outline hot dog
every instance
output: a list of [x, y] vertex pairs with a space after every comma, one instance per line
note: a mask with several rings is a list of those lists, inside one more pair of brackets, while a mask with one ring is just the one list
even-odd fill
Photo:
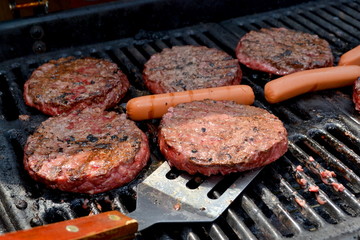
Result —
[[338, 64], [339, 66], [350, 65], [359, 65], [360, 67], [360, 45], [345, 53], [341, 56]]
[[162, 115], [166, 113], [169, 108], [181, 103], [189, 102], [197, 100], [211, 99], [216, 100], [231, 100], [241, 104], [251, 105], [254, 101], [255, 98], [254, 93], [251, 87], [246, 85], [234, 85], [232, 86], [228, 86], [212, 88], [201, 89], [170, 93], [158, 94], [139, 97], [129, 100], [126, 105], [127, 116], [133, 120], [143, 120], [162, 117]]
[[264, 92], [266, 100], [270, 103], [275, 103], [280, 102], [299, 95], [309, 92], [320, 90], [342, 87], [352, 85], [356, 79], [360, 76], [360, 66], [350, 65], [348, 66], [340, 66], [323, 68], [308, 70], [303, 71], [287, 75], [283, 77], [278, 78], [269, 82], [265, 85]]

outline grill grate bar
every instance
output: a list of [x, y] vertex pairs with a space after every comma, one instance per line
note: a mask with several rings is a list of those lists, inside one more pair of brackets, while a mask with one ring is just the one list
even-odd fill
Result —
[[318, 34], [320, 36], [326, 40], [331, 44], [329, 45], [334, 45], [340, 48], [343, 48], [345, 45], [345, 43], [338, 38], [333, 34], [326, 31], [320, 27], [315, 24], [304, 18], [299, 15], [294, 15], [296, 16], [288, 16], [288, 17], [297, 23], [302, 25], [302, 28], [299, 30], [303, 29], [302, 31], [306, 32], [310, 32]]
[[[292, 170], [292, 174], [294, 178], [300, 186], [304, 191], [305, 192], [310, 192], [309, 189], [312, 186], [316, 188], [317, 187], [319, 188], [318, 192], [314, 192], [315, 197], [317, 202], [321, 205], [323, 204], [324, 208], [330, 213], [331, 213], [331, 217], [335, 218], [336, 222], [339, 222], [347, 218], [346, 217], [346, 216], [341, 210], [330, 198], [319, 186], [320, 185], [315, 183], [314, 179], [304, 172], [297, 170], [297, 168], [288, 158], [284, 158], [285, 163], [290, 166]], [[328, 220], [330, 219], [326, 219], [324, 220]]]
[[152, 45], [147, 44], [143, 44], [145, 45], [142, 45], [143, 50], [147, 53], [149, 57], [158, 52], [152, 47], [150, 46]]
[[129, 53], [132, 57], [133, 58], [136, 60], [136, 64], [134, 65], [138, 66], [139, 69], [142, 69], [142, 67], [147, 61], [146, 57], [141, 53], [133, 46], [129, 46], [127, 49]]
[[246, 32], [251, 32], [249, 31], [255, 30], [255, 31], [259, 30], [259, 26], [254, 22], [249, 22], [251, 23], [246, 23], [242, 26], [243, 28]]
[[[337, 190], [336, 187], [339, 183], [337, 179], [328, 172], [330, 171], [324, 168], [316, 161], [304, 152], [293, 144], [291, 144], [289, 149], [294, 155], [299, 156], [299, 160], [301, 160], [306, 167], [313, 173], [322, 181], [327, 185], [332, 186], [332, 187], [325, 189], [328, 190], [336, 196], [340, 197], [344, 203], [347, 203], [350, 208], [352, 208], [348, 210], [354, 211], [357, 216], [360, 210], [360, 204], [356, 197], [347, 189], [344, 186], [344, 190], [342, 191]], [[317, 144], [309, 139], [306, 139], [314, 146]], [[343, 168], [339, 169], [339, 173], [343, 169], [347, 169], [343, 167]]]
[[211, 225], [211, 226], [209, 230], [209, 235], [212, 239], [221, 240], [227, 240], [229, 239], [226, 235], [223, 230], [218, 224], [214, 223], [212, 224]]
[[259, 29], [262, 28], [269, 28], [274, 27], [274, 25], [270, 23], [269, 23], [266, 21], [259, 21], [259, 23], [258, 21], [256, 25]]
[[288, 27], [282, 22], [281, 21], [279, 18], [279, 16], [275, 16], [277, 17], [271, 20], [271, 21], [266, 19], [262, 22], [264, 22], [270, 26], [273, 27], [277, 28], [278, 27], [282, 27], [293, 28], [293, 26], [290, 26]]
[[116, 207], [116, 209], [120, 211], [120, 212], [125, 214], [129, 213], [129, 211], [125, 204], [123, 204], [123, 202], [121, 200], [120, 196], [116, 196], [113, 200], [113, 202]]
[[[360, 185], [360, 179], [358, 175], [359, 171], [355, 167], [360, 165], [360, 157], [352, 150], [349, 147], [329, 133], [324, 131], [313, 131], [317, 133], [312, 133], [312, 137], [316, 139], [324, 147], [326, 147], [329, 152], [331, 152], [339, 157], [347, 168], [343, 176], [345, 178], [353, 184], [355, 184], [359, 189]], [[356, 170], [356, 174], [352, 171], [349, 168]], [[346, 166], [347, 162], [352, 164], [350, 166]]]
[[288, 15], [283, 17], [280, 20], [283, 25], [284, 26], [288, 27], [292, 29], [296, 29], [301, 31], [304, 32], [311, 32], [311, 29], [292, 18], [292, 17]]
[[268, 207], [271, 210], [278, 221], [284, 229], [283, 231], [286, 236], [291, 235], [297, 235], [303, 232], [303, 231], [300, 224], [296, 221], [286, 209], [284, 205], [282, 205], [278, 198], [262, 183], [258, 183], [254, 188], [254, 192], [260, 196], [262, 200]]
[[266, 239], [281, 239], [281, 233], [274, 227], [263, 213], [261, 210], [246, 193], [244, 193], [241, 200], [241, 206], [243, 209], [247, 214], [254, 222], [257, 228], [259, 229]]
[[9, 218], [3, 216], [7, 216], [7, 211], [1, 203], [0, 205], [0, 214], [2, 217], [0, 223], [0, 234], [5, 233], [9, 231], [14, 231], [16, 230], [11, 221], [13, 221]]
[[191, 228], [185, 228], [185, 232], [188, 234], [182, 238], [185, 240], [201, 240], [201, 239], [196, 233], [192, 232]]
[[115, 62], [119, 64], [121, 69], [128, 77], [128, 78], [132, 85], [141, 89], [143, 86], [142, 77], [140, 72], [139, 71], [138, 67], [136, 67], [134, 63], [126, 56], [124, 52], [119, 49], [114, 49], [113, 51], [114, 55], [116, 58]]
[[96, 58], [105, 59], [109, 59], [108, 55], [105, 52], [98, 49], [91, 49], [90, 52], [90, 56]]
[[[128, 69], [136, 75], [140, 75], [140, 69], [142, 68], [143, 64], [141, 63], [144, 58], [140, 53], [131, 46], [127, 46], [129, 47], [124, 47], [120, 49], [120, 50], [128, 60], [128, 63], [129, 61], [131, 67], [132, 68]], [[141, 56], [141, 58], [137, 58], [137, 57]], [[145, 61], [146, 63], [146, 60]]]
[[341, 4], [341, 9], [346, 9], [346, 12], [350, 15], [356, 19], [357, 19], [358, 15], [359, 11], [360, 13], [360, 8], [359, 6], [360, 2], [358, 1], [351, 1], [349, 2], [345, 2], [342, 6]]
[[202, 44], [198, 44], [200, 43], [195, 39], [194, 40], [194, 36], [190, 34], [189, 35], [185, 35], [183, 38], [184, 43], [186, 43], [183, 45], [188, 45], [199, 46]]
[[198, 43], [191, 38], [189, 37], [184, 38], [176, 37], [170, 37], [169, 41], [172, 46], [180, 46], [188, 44], [191, 45], [199, 45]]
[[[0, 175], [0, 201], [2, 204], [2, 206], [5, 210], [4, 218], [10, 219], [12, 226], [8, 225], [6, 227], [8, 231], [15, 228], [17, 230], [28, 228], [30, 227], [26, 214], [29, 212], [24, 209], [16, 205], [15, 196], [19, 200], [26, 199], [27, 194], [24, 188], [26, 179], [19, 178], [23, 171], [19, 164], [16, 160], [15, 152], [8, 140], [7, 137], [0, 133], [0, 149], [9, 157], [1, 159], [2, 163], [7, 167], [5, 171]], [[31, 201], [26, 204], [30, 205]]]
[[236, 21], [237, 24], [226, 24], [226, 22], [222, 24], [223, 27], [233, 34], [239, 39], [248, 32], [244, 29], [243, 28], [243, 24]]
[[295, 206], [297, 210], [305, 219], [297, 217], [297, 220], [301, 220], [304, 228], [308, 230], [312, 230], [317, 229], [326, 225], [326, 223], [316, 212], [307, 202], [305, 198], [295, 189], [291, 186], [289, 182], [279, 174], [272, 167], [271, 171], [272, 175], [279, 183], [280, 187], [279, 189], [284, 196]]
[[[357, 37], [357, 33], [359, 32], [358, 28], [355, 27], [351, 25], [347, 22], [344, 22], [341, 18], [336, 16], [347, 16], [343, 13], [336, 13], [329, 11], [332, 8], [328, 8], [324, 9], [321, 9], [315, 12], [318, 15], [327, 22], [332, 22], [332, 24], [339, 28], [341, 31], [348, 35], [353, 39]], [[348, 21], [357, 22], [355, 19], [347, 19]], [[352, 41], [350, 39], [350, 42], [354, 42]]]
[[355, 134], [355, 133], [354, 129], [349, 128], [349, 126], [345, 127], [343, 124], [339, 124], [335, 123], [337, 124], [329, 124], [325, 125], [325, 128], [328, 133], [331, 134], [336, 137], [340, 141], [344, 143], [341, 147], [345, 145], [345, 147], [349, 147], [353, 153], [354, 151], [357, 156], [359, 156], [360, 154], [360, 135], [358, 138]]
[[24, 82], [23, 80], [28, 78], [27, 73], [29, 72], [28, 65], [29, 64], [23, 64], [19, 65], [15, 64], [17, 65], [12, 66], [11, 71], [12, 72], [14, 76], [14, 80], [17, 84], [19, 86], [23, 86]]
[[[334, 168], [338, 171], [338, 175], [340, 175], [347, 179], [358, 186], [359, 184], [359, 177], [350, 169], [342, 162], [338, 159], [334, 157], [331, 153], [324, 149], [322, 145], [312, 139], [308, 138], [303, 142], [306, 147], [307, 147], [313, 151], [314, 151], [314, 153], [319, 155], [328, 165], [333, 167]], [[315, 164], [310, 164], [315, 168], [319, 167]], [[320, 177], [322, 171], [319, 171], [318, 173]]]
[[226, 212], [226, 220], [230, 226], [239, 238], [240, 239], [255, 240], [257, 239], [253, 233], [239, 217], [234, 210], [230, 207]]
[[[234, 57], [235, 55], [234, 50], [236, 46], [238, 39], [233, 37], [233, 35], [227, 34], [226, 34], [222, 31], [221, 31], [216, 28], [217, 29], [209, 29], [209, 31], [203, 33], [206, 37], [216, 44], [221, 49], [226, 52], [230, 55]], [[215, 30], [220, 32], [216, 34]]]
[[[211, 48], [223, 49], [220, 46], [206, 36], [202, 33], [198, 33], [200, 34], [194, 35], [194, 38], [198, 40], [198, 43], [199, 41], [201, 45], [205, 45]], [[232, 52], [231, 54], [233, 54]]]
[[282, 106], [281, 105], [276, 108], [275, 107], [273, 111], [282, 121], [286, 122], [286, 120], [290, 121], [287, 123], [300, 123], [304, 121], [305, 120], [309, 120], [310, 118], [308, 115], [308, 113], [304, 111], [301, 111], [301, 109], [297, 108], [297, 105], [292, 106], [292, 105], [286, 106], [288, 107]]
[[16, 93], [18, 89], [14, 89], [14, 93], [13, 91], [11, 91], [13, 87], [9, 81], [9, 75], [0, 75], [0, 79], [1, 101], [3, 105], [2, 106], [2, 114], [6, 120], [10, 121], [13, 120], [17, 119], [19, 115], [19, 112], [17, 106], [17, 102], [20, 102], [15, 100], [17, 94]]
[[336, 21], [332, 20], [332, 24], [328, 24], [328, 22], [322, 18], [321, 18], [313, 13], [314, 12], [308, 12], [300, 14], [302, 16], [307, 20], [312, 21], [314, 25], [318, 28], [326, 30], [329, 33], [327, 34], [331, 33], [338, 37], [339, 38], [344, 42], [356, 42], [357, 40], [356, 38], [347, 33], [342, 31], [334, 24], [335, 22]]
[[156, 40], [152, 43], [159, 49], [159, 52], [165, 48], [167, 48], [171, 47], [171, 45], [167, 45], [164, 40], [166, 40], [165, 38], [162, 42], [162, 40]]
[[[341, 121], [346, 125], [346, 129], [349, 129], [344, 132], [344, 136], [348, 136], [347, 135], [349, 131], [356, 133], [356, 135], [359, 140], [356, 141], [352, 140], [351, 141], [351, 142], [355, 143], [360, 141], [360, 134], [358, 131], [360, 123], [360, 119], [357, 118], [349, 115], [344, 115], [340, 116]], [[358, 144], [356, 145], [358, 149], [360, 148]], [[348, 135], [351, 136], [351, 135], [352, 134]], [[347, 140], [347, 137], [346, 138]]]
[[[28, 114], [27, 107], [24, 102], [23, 99], [23, 93], [17, 82], [15, 81], [16, 77], [13, 72], [14, 71], [9, 71], [6, 78], [8, 83], [8, 87], [11, 91], [11, 100], [9, 100], [9, 104], [14, 104], [15, 106], [10, 107], [10, 109], [8, 120], [14, 120], [18, 118], [20, 114]], [[6, 103], [5, 105], [8, 109], [9, 107]]]
[[340, 8], [335, 7], [337, 6], [329, 6], [328, 8], [322, 9], [330, 15], [335, 16], [334, 18], [337, 19], [341, 20], [343, 24], [341, 25], [345, 28], [348, 28], [345, 26], [349, 26], [349, 28], [353, 28], [359, 30], [360, 22], [358, 18], [357, 18], [359, 13], [353, 9], [344, 5]]

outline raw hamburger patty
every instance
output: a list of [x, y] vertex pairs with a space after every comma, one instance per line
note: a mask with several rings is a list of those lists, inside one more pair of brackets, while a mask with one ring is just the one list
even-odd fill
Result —
[[236, 54], [239, 61], [243, 64], [252, 69], [266, 72], [278, 75], [284, 75], [303, 70], [324, 67], [328, 67], [333, 65], [333, 55], [330, 47], [327, 41], [322, 39], [315, 35], [295, 31], [283, 28], [273, 28], [267, 29], [263, 28], [258, 31], [251, 31], [243, 36], [240, 40], [236, 48]]
[[72, 113], [49, 118], [40, 125], [33, 135], [29, 136], [24, 151], [24, 166], [32, 178], [52, 188], [56, 188], [64, 191], [86, 193], [92, 194], [106, 191], [120, 186], [133, 180], [146, 164], [149, 158], [149, 149], [147, 137], [136, 125], [133, 121], [126, 119], [126, 115], [113, 112], [104, 112], [99, 109], [87, 109], [80, 113]]
[[355, 109], [358, 111], [360, 111], [360, 77], [355, 81], [353, 89], [353, 101], [355, 105]]
[[34, 107], [46, 114], [51, 115], [57, 115], [75, 110], [81, 110], [87, 107], [97, 107], [105, 109], [115, 106], [125, 94], [129, 87], [129, 82], [127, 78], [118, 68], [116, 64], [101, 59], [89, 58], [76, 59], [71, 57], [50, 61], [37, 68], [26, 82], [24, 86], [24, 98], [27, 105]]
[[225, 86], [239, 84], [241, 80], [242, 74], [238, 61], [226, 53], [217, 49], [212, 48], [208, 48], [204, 46], [176, 46], [169, 49], [165, 49], [160, 53], [154, 54], [144, 66], [143, 77], [146, 85], [152, 93], [159, 93], [174, 92], [204, 88]]
[[159, 143], [161, 151], [171, 165], [179, 169], [184, 170], [191, 174], [198, 172], [205, 175], [218, 174], [227, 174], [231, 172], [243, 171], [259, 167], [270, 163], [274, 161], [284, 154], [287, 150], [288, 143], [287, 138], [287, 132], [282, 123], [278, 118], [263, 109], [251, 106], [237, 104], [230, 101], [220, 101], [206, 100], [180, 104], [170, 110], [164, 115], [161, 121], [159, 133]]

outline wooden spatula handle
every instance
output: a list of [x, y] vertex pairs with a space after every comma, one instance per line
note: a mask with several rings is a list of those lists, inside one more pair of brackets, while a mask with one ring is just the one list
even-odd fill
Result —
[[124, 215], [117, 211], [111, 211], [98, 214], [60, 222], [37, 227], [31, 229], [14, 232], [2, 235], [0, 235], [0, 240], [5, 239], [9, 240], [16, 239], [22, 240], [23, 239], [31, 240], [36, 239], [53, 239], [57, 240], [82, 239], [133, 239], [137, 231], [138, 225], [137, 221]]

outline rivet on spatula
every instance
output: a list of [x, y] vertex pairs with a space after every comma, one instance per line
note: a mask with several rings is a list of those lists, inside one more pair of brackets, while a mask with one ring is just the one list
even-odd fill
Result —
[[117, 221], [121, 219], [121, 217], [116, 215], [111, 214], [107, 217], [111, 220], [113, 220]]
[[72, 232], [78, 232], [79, 230], [80, 229], [76, 226], [72, 225], [67, 225], [66, 228], [67, 231]]

